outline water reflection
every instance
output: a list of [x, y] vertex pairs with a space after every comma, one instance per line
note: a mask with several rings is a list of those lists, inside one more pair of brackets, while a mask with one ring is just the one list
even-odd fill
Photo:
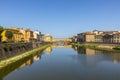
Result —
[[37, 53], [26, 58], [16, 62], [4, 68], [0, 69], [0, 80], [4, 80], [2, 79], [13, 71], [15, 70], [19, 71], [20, 69], [24, 67], [30, 66], [34, 63], [32, 62], [35, 62], [41, 59], [41, 57], [43, 53], [44, 52], [38, 51]]
[[[76, 51], [77, 51], [78, 54], [73, 56], [72, 57], [78, 61], [83, 63], [84, 64], [88, 66], [94, 66], [92, 67], [97, 66], [95, 65], [103, 61], [107, 61], [111, 62], [116, 63], [120, 62], [120, 53], [106, 52], [108, 51], [97, 50], [84, 47], [72, 46], [72, 48]], [[84, 55], [81, 55], [82, 54]]]
[[49, 54], [47, 55], [51, 54], [53, 48], [72, 48], [72, 45], [64, 44], [59, 44], [61, 43], [57, 44], [53, 44], [53, 45], [48, 47], [48, 48], [45, 49], [46, 54]]
[[52, 46], [52, 48], [72, 48], [72, 45], [70, 45], [66, 42], [62, 41], [58, 42], [54, 42]]
[[46, 54], [50, 54], [52, 51], [52, 46], [49, 46], [49, 47], [45, 49], [46, 53]]
[[[81, 47], [74, 46], [63, 44], [65, 45], [60, 45], [56, 44], [58, 45], [52, 45], [45, 49], [44, 54], [40, 52], [36, 53], [36, 54], [29, 57], [25, 59], [11, 65], [1, 70], [0, 71], [0, 80], [9, 80], [48, 80], [90, 80], [120, 80], [119, 73], [120, 75], [120, 53], [114, 53], [102, 51]], [[15, 76], [14, 78], [14, 74], [16, 74]], [[50, 56], [48, 55], [49, 53], [50, 55]]]

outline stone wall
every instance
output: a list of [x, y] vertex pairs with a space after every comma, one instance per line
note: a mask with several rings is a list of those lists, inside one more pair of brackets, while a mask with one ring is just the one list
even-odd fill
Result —
[[40, 47], [42, 45], [39, 43], [2, 43], [4, 44], [0, 44], [0, 59], [8, 58], [9, 57], [17, 55], [15, 54], [20, 54], [26, 51], [36, 48]]

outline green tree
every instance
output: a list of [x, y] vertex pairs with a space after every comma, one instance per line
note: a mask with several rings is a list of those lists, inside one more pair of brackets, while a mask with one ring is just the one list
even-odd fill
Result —
[[5, 36], [9, 39], [11, 39], [13, 37], [13, 33], [9, 30], [7, 30], [5, 34]]
[[2, 25], [1, 27], [0, 25], [0, 35], [2, 33], [3, 29]]
[[2, 26], [0, 26], [0, 41], [1, 43], [1, 38], [2, 38], [1, 34], [3, 31], [4, 30]]

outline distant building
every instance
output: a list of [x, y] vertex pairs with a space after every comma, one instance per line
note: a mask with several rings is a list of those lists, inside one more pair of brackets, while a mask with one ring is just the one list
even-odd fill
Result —
[[82, 43], [86, 42], [90, 42], [103, 43], [120, 43], [120, 32], [118, 31], [101, 31], [95, 30], [92, 32], [87, 32], [79, 33], [77, 36], [77, 42]]
[[77, 36], [74, 36], [71, 38], [72, 42], [76, 43], [77, 41]]
[[119, 32], [115, 34], [113, 34], [113, 43], [120, 43], [120, 32]]
[[25, 42], [34, 42], [35, 40], [33, 35], [33, 31], [29, 30], [31, 29], [26, 29], [25, 32]]
[[46, 35], [44, 40], [46, 41], [44, 42], [52, 42], [52, 36], [49, 34]]
[[45, 39], [45, 35], [43, 34], [41, 34], [41, 41], [43, 42]]
[[25, 30], [23, 28], [19, 28], [19, 31], [22, 33], [21, 40], [23, 43], [25, 40]]
[[36, 42], [41, 42], [41, 38], [42, 38], [41, 34], [42, 33], [37, 30], [33, 32], [34, 38]]
[[118, 31], [102, 31], [94, 30], [93, 33], [95, 33], [95, 42], [97, 42], [102, 43], [100, 42], [105, 43], [115, 43], [116, 41], [115, 37], [117, 36], [114, 36], [120, 32]]
[[79, 43], [90, 42], [94, 42], [95, 36], [95, 34], [90, 32], [84, 32], [86, 33], [81, 33], [77, 35], [77, 40]]

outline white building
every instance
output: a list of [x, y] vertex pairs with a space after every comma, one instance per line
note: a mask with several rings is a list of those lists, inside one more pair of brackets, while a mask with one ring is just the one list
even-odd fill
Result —
[[42, 38], [41, 34], [42, 33], [37, 30], [33, 32], [34, 38], [35, 40], [36, 38], [36, 42], [41, 42], [41, 36]]

